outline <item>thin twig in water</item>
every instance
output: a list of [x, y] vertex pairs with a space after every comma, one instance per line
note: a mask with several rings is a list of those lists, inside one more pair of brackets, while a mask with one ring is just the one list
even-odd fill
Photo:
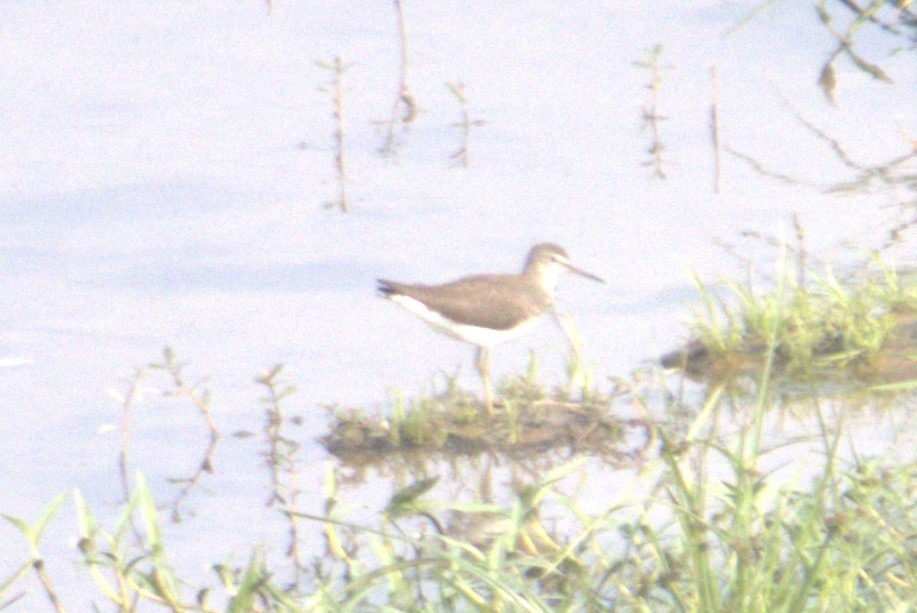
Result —
[[797, 284], [800, 290], [804, 293], [806, 292], [806, 277], [807, 255], [805, 244], [805, 230], [799, 218], [798, 213], [794, 212], [793, 217], [794, 230], [796, 238], [797, 246], [795, 250], [798, 262], [797, 267]]
[[711, 121], [710, 125], [714, 159], [714, 192], [720, 194], [721, 161], [720, 150], [719, 124], [718, 107], [718, 84], [715, 64], [710, 66], [711, 84]]
[[846, 54], [858, 69], [870, 75], [873, 79], [889, 83], [894, 82], [878, 65], [868, 62], [853, 51], [853, 37], [860, 25], [872, 18], [877, 5], [875, 2], [870, 9], [860, 9], [849, 3], [847, 7], [858, 12], [857, 17], [852, 21], [845, 34], [841, 34], [832, 24], [832, 17], [823, 4], [817, 4], [816, 9], [819, 19], [832, 36], [838, 41], [838, 46], [831, 54], [823, 66], [818, 80], [818, 84], [831, 104], [835, 104], [834, 93], [836, 85], [836, 79], [834, 65], [836, 58], [842, 53]]
[[468, 144], [470, 132], [473, 126], [481, 126], [486, 123], [482, 120], [478, 119], [472, 120], [469, 113], [467, 101], [465, 94], [464, 84], [460, 82], [451, 82], [446, 84], [448, 88], [458, 101], [460, 109], [460, 120], [449, 125], [460, 129], [462, 139], [460, 147], [453, 153], [449, 156], [455, 166], [467, 167], [469, 162], [468, 153]]
[[109, 392], [120, 400], [122, 405], [122, 413], [120, 427], [119, 460], [119, 472], [122, 486], [123, 502], [127, 502], [130, 498], [131, 493], [128, 477], [128, 462], [127, 458], [129, 439], [131, 415], [134, 404], [138, 402], [141, 394], [140, 389], [141, 382], [147, 373], [147, 369], [138, 367], [130, 378], [126, 380], [127, 386], [126, 392], [123, 396], [120, 392], [113, 391]]
[[326, 208], [339, 207], [343, 213], [347, 213], [349, 209], [349, 200], [346, 187], [347, 179], [344, 133], [343, 76], [345, 72], [351, 68], [353, 64], [345, 65], [339, 56], [335, 56], [330, 63], [317, 60], [316, 65], [332, 73], [332, 79], [328, 85], [319, 89], [331, 93], [335, 129], [333, 134], [335, 150], [335, 167], [338, 190], [338, 198], [336, 202], [326, 202]]
[[725, 150], [730, 154], [747, 163], [753, 169], [761, 175], [772, 178], [787, 184], [796, 185], [800, 185], [815, 186], [811, 182], [764, 168], [763, 164], [749, 155], [740, 152], [726, 145]]
[[846, 151], [839, 141], [807, 119], [798, 111], [776, 86], [774, 88], [783, 103], [790, 111], [796, 120], [818, 139], [827, 144], [841, 164], [856, 172], [856, 176], [852, 179], [847, 181], [840, 181], [822, 189], [828, 193], [841, 193], [855, 191], [864, 191], [878, 185], [894, 186], [902, 184], [908, 185], [913, 184], [915, 179], [914, 174], [905, 169], [892, 172], [917, 156], [917, 150], [911, 145], [912, 150], [883, 163], [870, 166], [861, 163], [853, 159]]
[[193, 385], [187, 383], [182, 373], [184, 365], [175, 362], [173, 351], [167, 348], [164, 352], [163, 364], [155, 366], [162, 367], [169, 375], [175, 388], [165, 393], [166, 396], [187, 398], [196, 407], [203, 417], [209, 429], [209, 442], [202, 459], [198, 464], [196, 471], [189, 477], [169, 478], [170, 483], [182, 485], [170, 506], [172, 513], [172, 519], [175, 523], [181, 520], [180, 506], [198, 484], [205, 473], [212, 474], [213, 470], [212, 460], [220, 435], [211, 414], [211, 398], [210, 391], [206, 389], [200, 390], [205, 381], [199, 382]]
[[647, 152], [651, 157], [641, 165], [653, 168], [653, 176], [662, 179], [666, 179], [663, 156], [665, 149], [660, 136], [659, 124], [668, 118], [659, 113], [659, 93], [662, 81], [662, 70], [671, 68], [671, 65], [659, 65], [663, 48], [662, 45], [657, 44], [654, 48], [645, 53], [645, 59], [634, 62], [636, 66], [647, 69], [651, 75], [646, 87], [650, 92], [650, 99], [642, 105], [642, 115], [643, 127], [649, 127], [652, 134], [652, 140]]
[[404, 15], [401, 0], [394, 0], [394, 6], [396, 11], [400, 57], [398, 83], [389, 118], [375, 123], [384, 127], [384, 139], [379, 151], [383, 156], [390, 156], [396, 154], [399, 144], [395, 129], [400, 127], [405, 132], [418, 113], [416, 102], [409, 90], [407, 83], [408, 50]]
[[283, 426], [286, 420], [282, 410], [282, 401], [295, 392], [294, 388], [283, 383], [278, 378], [284, 366], [277, 365], [255, 380], [267, 389], [267, 395], [261, 399], [265, 406], [265, 419], [264, 432], [267, 438], [268, 448], [262, 454], [266, 459], [271, 478], [271, 495], [267, 503], [269, 507], [279, 504], [284, 506], [284, 514], [289, 522], [289, 542], [286, 555], [294, 563], [295, 581], [294, 587], [298, 590], [306, 570], [301, 560], [299, 548], [298, 516], [285, 510], [296, 509], [298, 499], [301, 492], [297, 485], [298, 467], [296, 456], [301, 446], [294, 440], [284, 435]]
[[782, 93], [782, 92], [776, 85], [771, 84], [783, 104], [793, 115], [796, 120], [804, 126], [819, 139], [827, 143], [832, 149], [840, 161], [846, 166], [855, 170], [863, 170], [863, 166], [853, 161], [846, 153], [838, 141], [830, 136], [805, 118], [801, 114]]

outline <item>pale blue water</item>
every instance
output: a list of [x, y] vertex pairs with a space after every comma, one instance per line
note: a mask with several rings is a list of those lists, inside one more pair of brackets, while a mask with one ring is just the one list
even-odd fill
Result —
[[[471, 348], [442, 338], [373, 293], [375, 277], [441, 282], [471, 272], [518, 269], [530, 244], [548, 239], [565, 245], [576, 263], [608, 280], [604, 287], [573, 278], [562, 281], [558, 298], [586, 340], [585, 355], [600, 377], [619, 374], [679, 344], [694, 300], [690, 271], [709, 281], [744, 269], [715, 242], [739, 243], [741, 252], [766, 268], [775, 252], [737, 236], [745, 229], [790, 239], [794, 212], [805, 226], [808, 250], [826, 260], [850, 258], [844, 240], [866, 250], [881, 243], [890, 224], [914, 213], [897, 204], [914, 196], [904, 185], [839, 196], [825, 190], [854, 176], [813, 133], [801, 127], [787, 104], [837, 140], [862, 164], [877, 164], [908, 152], [907, 134], [915, 133], [913, 55], [888, 55], [895, 43], [866, 29], [856, 50], [880, 64], [897, 82], [880, 84], [840, 60], [836, 106], [829, 105], [814, 83], [833, 42], [805, 3], [782, 3], [728, 36], [724, 33], [758, 3], [659, 3], [616, 6], [601, 2], [474, 5], [456, 2], [404, 3], [409, 52], [408, 84], [420, 110], [395, 158], [381, 158], [379, 121], [388, 117], [397, 85], [397, 41], [392, 3], [274, 3], [273, 10], [254, 0], [237, 3], [1, 3], [0, 8], [0, 79], [5, 107], [0, 116], [0, 368], [0, 511], [30, 519], [57, 493], [76, 485], [104, 517], [116, 513], [118, 404], [104, 391], [172, 345], [192, 380], [209, 377], [216, 421], [224, 434], [216, 455], [217, 475], [188, 501], [201, 518], [169, 529], [183, 569], [204, 576], [216, 543], [246, 558], [251, 536], [274, 544], [284, 528], [273, 511], [237, 504], [261, 497], [268, 482], [256, 439], [230, 439], [233, 430], [258, 431], [264, 418], [254, 377], [277, 362], [286, 364], [286, 379], [300, 390], [288, 405], [306, 415], [303, 483], [320, 483], [325, 453], [311, 441], [325, 430], [323, 403], [384, 405], [397, 387], [408, 394], [428, 390], [439, 373], [461, 371], [461, 381], [476, 390]], [[206, 436], [190, 406], [151, 398], [135, 409], [130, 458], [166, 500], [172, 494], [165, 477], [192, 471]], [[314, 65], [335, 55], [355, 64], [344, 76], [349, 215], [322, 207], [336, 196], [327, 72]], [[534, 348], [545, 379], [561, 381], [567, 341], [549, 321], [528, 337], [495, 351], [496, 375], [521, 371]], [[667, 181], [653, 179], [645, 163], [651, 132], [641, 128], [641, 105], [649, 100], [648, 72], [633, 65], [658, 42], [664, 46], [659, 101]], [[712, 192], [709, 64], [718, 66], [721, 139], [775, 172], [797, 176], [802, 186], [764, 178], [724, 150], [721, 194]], [[46, 539], [62, 594], [78, 601], [79, 583], [68, 541], [75, 536], [76, 517], [69, 502]], [[463, 81], [472, 117], [486, 122], [471, 129], [468, 168], [454, 168], [448, 156], [460, 145], [458, 105], [445, 83]], [[24, 559], [25, 543], [7, 526], [0, 528], [0, 570]], [[906, 242], [885, 255], [892, 261], [914, 260], [914, 246]], [[390, 486], [380, 482], [360, 495], [383, 503]], [[18, 611], [44, 600], [32, 584]], [[319, 510], [318, 486], [310, 487], [303, 508]]]

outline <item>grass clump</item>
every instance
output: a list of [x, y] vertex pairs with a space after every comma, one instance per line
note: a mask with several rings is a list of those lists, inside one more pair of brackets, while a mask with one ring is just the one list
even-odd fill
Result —
[[486, 418], [481, 406], [465, 401], [457, 405], [438, 395], [411, 400], [403, 411], [396, 407], [387, 418], [379, 410], [375, 417], [360, 409], [332, 409], [329, 433], [320, 440], [328, 451], [342, 459], [371, 453], [378, 459], [379, 454], [414, 450], [462, 454], [488, 450], [512, 453], [526, 449], [550, 449], [578, 442], [580, 450], [586, 451], [590, 445], [600, 446], [609, 444], [621, 437], [622, 425], [611, 418], [606, 406], [573, 402], [551, 398], [521, 402], [508, 398], [503, 401], [503, 408], [496, 418]]
[[[648, 442], [624, 471], [583, 489], [596, 456], [557, 454], [525, 452], [511, 461], [492, 453], [468, 460], [406, 469], [391, 462], [379, 472], [396, 472], [390, 498], [373, 512], [359, 492], [353, 505], [342, 488], [358, 472], [329, 461], [325, 476], [323, 510], [309, 513], [301, 501], [298, 474], [303, 452], [286, 431], [291, 422], [283, 407], [293, 391], [276, 367], [257, 379], [264, 388], [265, 427], [268, 503], [288, 525], [288, 542], [253, 545], [241, 565], [226, 557], [214, 561], [209, 579], [183, 577], [157, 502], [141, 473], [136, 471], [128, 496], [108, 526], [98, 520], [81, 492], [74, 494], [78, 561], [86, 576], [83, 596], [125, 612], [153, 607], [179, 611], [317, 611], [364, 610], [447, 611], [726, 611], [755, 612], [817, 610], [908, 611], [917, 598], [917, 505], [917, 466], [912, 450], [900, 445], [898, 457], [864, 457], [852, 448], [857, 437], [845, 420], [843, 407], [810, 398], [811, 410], [789, 440], [774, 433], [772, 409], [781, 402], [769, 379], [777, 347], [768, 346], [754, 401], [724, 385], [712, 387], [699, 402], [690, 403], [657, 374], [620, 380], [607, 409], [621, 414], [627, 406], [641, 412]], [[41, 558], [38, 545], [47, 525], [64, 513], [60, 495], [33, 521], [4, 516], [28, 541], [24, 563], [0, 574], [0, 609], [17, 599], [13, 592], [31, 572], [57, 610], [65, 607], [54, 582], [61, 561]], [[412, 418], [405, 407], [400, 436], [409, 436]], [[537, 427], [529, 421], [514, 436], [524, 445], [523, 434]], [[417, 411], [440, 411], [439, 405], [420, 403]], [[576, 489], [587, 494], [588, 509], [577, 498]], [[264, 526], [250, 526], [254, 542]]]
[[710, 290], [700, 287], [706, 310], [693, 325], [696, 340], [662, 358], [666, 367], [683, 366], [689, 375], [700, 378], [720, 378], [760, 367], [769, 347], [774, 349], [774, 367], [786, 377], [804, 380], [814, 376], [844, 378], [850, 375], [896, 381], [917, 378], [917, 283], [900, 277], [894, 270], [883, 269], [882, 274], [852, 283], [841, 284], [829, 269], [824, 275], [798, 279], [785, 274], [781, 283], [771, 291], [758, 294], [751, 285], [746, 286], [730, 281], [724, 282], [736, 299], [734, 305], [727, 304]]
[[437, 476], [416, 480], [396, 490], [378, 514], [377, 526], [349, 520], [334, 468], [327, 473], [325, 514], [315, 515], [290, 507], [285, 512], [324, 536], [325, 553], [318, 553], [295, 590], [284, 584], [285, 566], [270, 567], [257, 546], [241, 568], [226, 560], [212, 565], [215, 578], [202, 587], [176, 574], [153, 497], [140, 475], [132, 497], [112, 527], [99, 527], [83, 497], [77, 492], [81, 564], [87, 572], [86, 591], [124, 611], [150, 605], [184, 611], [329, 611], [352, 610], [458, 611], [726, 611], [757, 612], [815, 610], [907, 611], [917, 597], [915, 500], [917, 467], [912, 460], [896, 463], [878, 459], [843, 460], [838, 453], [841, 429], [802, 443], [807, 469], [789, 477], [760, 467], [777, 448], [757, 447], [761, 432], [750, 418], [735, 432], [721, 432], [717, 415], [730, 401], [721, 394], [710, 401], [681, 436], [662, 423], [654, 424], [662, 445], [657, 456], [649, 459], [634, 485], [604, 494], [605, 509], [588, 512], [565, 492], [564, 483], [582, 470], [582, 458], [517, 483], [514, 494], [503, 502], [457, 500], [443, 490], [444, 482]]
[[[647, 456], [632, 484], [597, 497], [605, 502], [604, 510], [587, 512], [564, 492], [564, 479], [578, 471], [584, 461], [576, 459], [514, 486], [515, 495], [506, 503], [458, 502], [427, 479], [406, 486], [393, 496], [380, 529], [352, 525], [343, 518], [310, 517], [337, 531], [350, 529], [351, 551], [372, 552], [359, 578], [329, 571], [319, 610], [373, 606], [419, 610], [638, 611], [739, 611], [860, 610], [907, 611], [917, 597], [917, 518], [917, 465], [912, 458], [865, 458], [840, 452], [850, 436], [841, 411], [831, 413], [813, 399], [812, 432], [791, 440], [773, 441], [766, 416], [777, 400], [768, 385], [767, 369], [762, 370], [761, 391], [751, 405], [722, 386], [712, 389], [687, 423], [651, 419], [658, 448]], [[624, 400], [637, 405], [659, 390], [633, 390]], [[353, 559], [334, 561], [353, 569]], [[671, 415], [673, 406], [659, 407]]]
[[[160, 514], [163, 510], [140, 471], [123, 481], [125, 496], [109, 526], [99, 521], [80, 490], [74, 493], [76, 557], [85, 575], [84, 596], [124, 612], [154, 607], [177, 611], [588, 611], [910, 611], [917, 600], [917, 459], [907, 445], [891, 445], [886, 457], [865, 457], [854, 448], [859, 434], [848, 424], [843, 399], [823, 403], [814, 384], [803, 419], [777, 411], [788, 396], [775, 389], [773, 375], [780, 370], [810, 375], [829, 365], [878, 364], [891, 346], [913, 366], [915, 289], [892, 272], [852, 288], [827, 277], [805, 284], [785, 284], [764, 297], [732, 284], [742, 306], [725, 312], [726, 327], [708, 326], [712, 351], [755, 354], [747, 363], [757, 394], [725, 384], [708, 386], [700, 399], [685, 399], [683, 380], [674, 391], [658, 368], [615, 380], [613, 392], [601, 394], [575, 359], [567, 370], [578, 382], [547, 392], [532, 359], [526, 374], [500, 383], [502, 404], [495, 420], [450, 377], [441, 392], [407, 401], [398, 396], [386, 416], [354, 410], [333, 410], [331, 432], [322, 443], [343, 462], [328, 461], [320, 512], [307, 512], [304, 493], [316, 483], [302, 481], [303, 447], [288, 429], [302, 420], [286, 413], [286, 402], [295, 392], [277, 366], [258, 377], [265, 414], [260, 454], [266, 466], [267, 504], [287, 526], [287, 542], [253, 545], [241, 565], [226, 557], [213, 561], [209, 579], [183, 577]], [[30, 577], [56, 610], [68, 608], [54, 583], [60, 560], [44, 560], [38, 547], [49, 523], [63, 513], [63, 493], [32, 521], [4, 514], [3, 518], [24, 536], [28, 550], [21, 564], [0, 573], [0, 610], [21, 598], [12, 592]], [[367, 519], [367, 504], [349, 505], [339, 483], [359, 483], [375, 466], [348, 464], [349, 453], [372, 458], [396, 480], [391, 498]], [[152, 369], [172, 373], [175, 387], [205, 419], [201, 426], [216, 439], [207, 393], [184, 383], [181, 366], [169, 353]], [[587, 469], [600, 464], [617, 470], [585, 488]], [[133, 407], [139, 372], [119, 397], [126, 413]], [[795, 418], [793, 439], [782, 436], [773, 423]], [[398, 458], [405, 449], [415, 449], [424, 461], [414, 465]], [[587, 493], [587, 509], [569, 489]], [[640, 442], [628, 441], [629, 429], [638, 430]], [[185, 479], [170, 482], [185, 492]], [[202, 461], [209, 468], [212, 445]], [[640, 419], [621, 417], [628, 409]]]
[[[488, 450], [511, 453], [527, 450], [545, 450], [574, 445], [581, 451], [606, 450], [622, 437], [624, 428], [636, 424], [613, 419], [610, 410], [610, 398], [592, 389], [582, 389], [577, 401], [569, 384], [549, 392], [539, 377], [533, 356], [525, 374], [504, 379], [496, 384], [499, 394], [498, 409], [493, 417], [488, 415], [481, 402], [458, 386], [455, 377], [447, 378], [445, 390], [406, 401], [399, 393], [390, 410], [376, 409], [375, 414], [356, 408], [331, 408], [329, 432], [321, 441], [331, 454], [354, 461], [359, 457], [414, 450], [463, 454]], [[593, 385], [590, 377], [581, 377], [586, 385]]]

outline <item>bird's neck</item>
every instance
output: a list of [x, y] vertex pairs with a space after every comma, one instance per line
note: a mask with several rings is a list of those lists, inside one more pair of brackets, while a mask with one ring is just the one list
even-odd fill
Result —
[[540, 289], [553, 299], [554, 294], [558, 279], [562, 271], [558, 270], [554, 267], [550, 266], [539, 266], [535, 265], [528, 268], [524, 271], [523, 275], [533, 280]]

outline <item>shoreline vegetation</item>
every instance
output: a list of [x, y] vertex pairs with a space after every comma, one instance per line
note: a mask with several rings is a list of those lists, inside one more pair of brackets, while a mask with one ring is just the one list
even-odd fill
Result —
[[681, 368], [692, 379], [702, 381], [720, 381], [760, 369], [771, 350], [774, 373], [789, 381], [821, 380], [826, 381], [846, 380], [875, 386], [914, 385], [917, 372], [917, 271], [910, 270], [900, 273], [883, 266], [878, 274], [842, 285], [830, 271], [813, 277], [785, 275], [785, 281], [773, 291], [759, 294], [751, 287], [724, 280], [736, 306], [698, 284], [705, 310], [692, 326], [694, 339], [681, 348], [662, 356], [661, 363], [665, 368]]
[[[215, 578], [201, 584], [176, 574], [162, 522], [165, 508], [180, 522], [180, 506], [212, 471], [207, 467], [220, 437], [210, 412], [210, 391], [188, 383], [183, 366], [168, 349], [161, 362], [139, 369], [120, 398], [129, 414], [139, 383], [158, 371], [201, 416], [209, 444], [199, 472], [174, 482], [179, 492], [170, 505], [155, 499], [141, 471], [128, 472], [126, 431], [122, 457], [124, 501], [118, 521], [102, 527], [81, 491], [62, 492], [32, 521], [3, 515], [25, 538], [22, 566], [0, 575], [0, 608], [14, 605], [31, 574], [57, 610], [65, 610], [53, 584], [57, 561], [41, 557], [41, 537], [50, 521], [67, 521], [63, 503], [71, 499], [76, 509], [77, 558], [95, 602], [108, 601], [124, 612], [146, 603], [177, 611], [327, 611], [390, 607], [401, 610], [466, 610], [595, 611], [618, 607], [628, 610], [907, 610], [917, 598], [915, 571], [917, 468], [914, 457], [860, 458], [850, 436], [851, 408], [826, 382], [867, 373], [861, 388], [892, 396], [890, 412], [908, 414], [915, 387], [917, 286], [911, 276], [887, 271], [860, 284], [841, 285], [829, 274], [801, 283], [787, 281], [768, 293], [726, 282], [735, 299], [730, 303], [701, 288], [706, 311], [692, 327], [697, 339], [661, 360], [699, 368], [704, 385], [690, 393], [684, 376], [653, 366], [613, 382], [610, 392], [601, 393], [577, 360], [571, 357], [568, 384], [549, 393], [532, 359], [527, 373], [500, 384], [497, 417], [489, 422], [480, 402], [449, 381], [441, 394], [409, 400], [397, 399], [390, 410], [375, 417], [353, 410], [331, 409], [329, 434], [321, 440], [342, 464], [329, 463], [324, 486], [324, 513], [308, 513], [297, 507], [299, 445], [289, 434], [284, 404], [295, 392], [277, 366], [256, 380], [265, 389], [264, 459], [270, 473], [270, 503], [290, 526], [287, 553], [279, 560], [254, 544], [247, 562], [213, 561]], [[354, 466], [349, 479], [365, 479], [367, 470], [389, 463], [408, 479], [378, 514], [377, 524], [350, 517], [352, 506], [345, 503], [343, 467]], [[604, 512], [586, 512], [564, 491], [563, 482], [594, 460], [634, 473], [631, 486], [610, 493]], [[494, 503], [494, 466], [511, 465], [523, 457], [538, 468], [514, 477], [510, 499]], [[466, 487], [474, 482], [477, 499], [458, 501], [432, 466], [448, 457]], [[788, 409], [805, 433], [788, 440], [771, 441], [774, 424]], [[320, 534], [325, 552], [302, 546]], [[788, 457], [806, 457], [806, 462], [786, 471]], [[889, 363], [892, 383], [878, 375]], [[458, 469], [456, 453], [472, 460]], [[621, 417], [622, 407], [630, 407], [635, 417]], [[797, 392], [786, 395], [787, 380]]]
[[[691, 326], [694, 339], [659, 359], [661, 367], [683, 372], [691, 380], [715, 385], [752, 381], [767, 367], [770, 387], [804, 389], [811, 393], [840, 392], [903, 391], [917, 387], [917, 273], [908, 271], [902, 275], [883, 267], [877, 276], [843, 285], [829, 272], [808, 277], [785, 270], [782, 283], [771, 291], [757, 292], [751, 287], [724, 280], [732, 299], [723, 298], [696, 280], [704, 307]], [[492, 450], [512, 454], [566, 447], [572, 452], [642, 455], [641, 449], [617, 450], [617, 442], [637, 430], [647, 446], [653, 440], [651, 424], [641, 416], [630, 419], [613, 418], [619, 388], [603, 393], [585, 376], [576, 349], [568, 360], [569, 384], [549, 392], [538, 376], [534, 355], [525, 375], [502, 381], [497, 395], [503, 408], [492, 418], [483, 412], [480, 401], [457, 387], [455, 380], [448, 380], [442, 392], [405, 401], [399, 394], [390, 411], [379, 407], [373, 413], [359, 408], [330, 408], [329, 433], [320, 440], [330, 453], [346, 461], [360, 463], [359, 457], [377, 460], [388, 453], [411, 450], [463, 454]]]

